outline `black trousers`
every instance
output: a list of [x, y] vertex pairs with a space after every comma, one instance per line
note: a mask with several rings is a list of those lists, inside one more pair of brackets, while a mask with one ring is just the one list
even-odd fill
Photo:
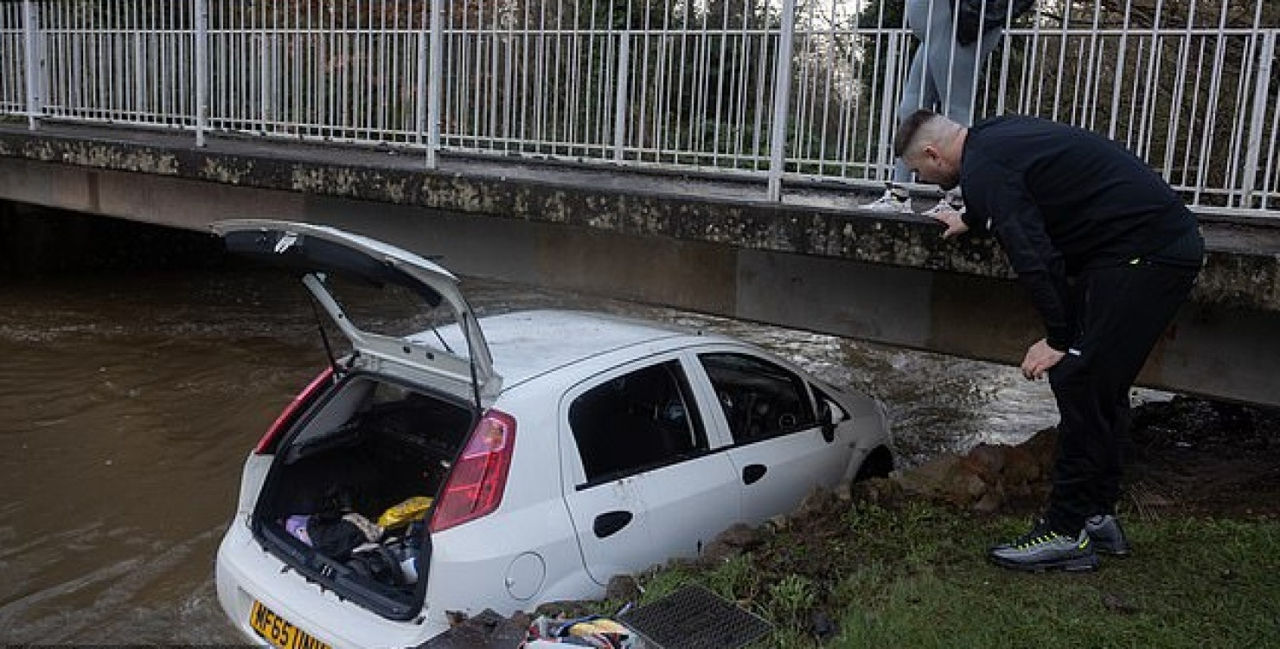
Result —
[[1056, 531], [1073, 534], [1082, 529], [1085, 519], [1096, 514], [1112, 513], [1120, 495], [1123, 443], [1129, 431], [1129, 390], [1152, 349], [1189, 293], [1199, 269], [1143, 262], [1088, 270], [1079, 275], [1080, 300], [1077, 309], [1080, 330], [1068, 354], [1047, 373], [1060, 413], [1058, 452], [1053, 469], [1052, 489], [1045, 521]]

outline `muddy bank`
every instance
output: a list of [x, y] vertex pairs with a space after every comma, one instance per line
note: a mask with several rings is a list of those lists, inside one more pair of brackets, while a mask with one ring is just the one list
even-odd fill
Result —
[[[1146, 403], [1134, 409], [1130, 438], [1125, 440], [1126, 474], [1120, 511], [1146, 516], [1167, 508], [1178, 512], [1236, 516], [1280, 514], [1280, 412], [1269, 409], [1180, 397], [1167, 402]], [[965, 455], [945, 454], [920, 466], [897, 473], [889, 479], [860, 486], [858, 496], [883, 503], [903, 497], [924, 497], [982, 513], [1033, 512], [1042, 507], [1048, 494], [1052, 464], [1057, 442], [1057, 430], [1049, 427], [1018, 446], [981, 444]]]
[[1129, 503], [1142, 514], [1151, 509], [1172, 508], [1200, 513], [1229, 516], [1267, 515], [1273, 517], [1280, 516], [1280, 410], [1180, 398], [1168, 403], [1150, 404], [1135, 413], [1135, 424], [1126, 492]]

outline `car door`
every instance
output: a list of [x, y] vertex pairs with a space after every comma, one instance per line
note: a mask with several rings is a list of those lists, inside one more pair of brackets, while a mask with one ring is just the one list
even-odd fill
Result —
[[832, 486], [839, 481], [849, 460], [849, 447], [820, 426], [808, 383], [798, 373], [752, 350], [725, 346], [698, 349], [696, 380], [705, 381], [717, 407], [709, 418], [733, 440], [726, 453], [732, 462], [741, 492], [743, 519], [750, 523], [757, 523], [776, 515], [793, 511], [815, 485]]
[[698, 407], [689, 384], [687, 363], [675, 352], [628, 364], [592, 377], [567, 392], [561, 402], [562, 468], [567, 501], [587, 571], [602, 586], [614, 575], [632, 573], [675, 556], [695, 557], [712, 539], [739, 519], [740, 498], [733, 465], [723, 453], [715, 453], [706, 433], [705, 416]]

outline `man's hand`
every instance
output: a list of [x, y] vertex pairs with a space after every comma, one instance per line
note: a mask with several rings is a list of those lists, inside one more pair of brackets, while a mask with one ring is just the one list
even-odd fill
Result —
[[961, 213], [953, 210], [943, 210], [932, 214], [932, 217], [947, 227], [941, 236], [945, 239], [950, 239], [968, 231], [969, 227], [964, 223], [961, 217]]
[[1048, 345], [1045, 339], [1041, 339], [1032, 345], [1028, 350], [1021, 365], [1022, 374], [1028, 380], [1036, 380], [1041, 378], [1045, 372], [1056, 365], [1064, 356], [1064, 352], [1057, 351]]

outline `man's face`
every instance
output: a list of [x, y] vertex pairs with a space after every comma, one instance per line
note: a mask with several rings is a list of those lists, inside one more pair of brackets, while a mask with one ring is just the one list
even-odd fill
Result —
[[908, 157], [904, 159], [910, 169], [916, 172], [920, 180], [927, 183], [936, 184], [946, 191], [955, 188], [959, 182], [959, 165], [948, 159], [935, 145], [926, 145], [918, 155]]

